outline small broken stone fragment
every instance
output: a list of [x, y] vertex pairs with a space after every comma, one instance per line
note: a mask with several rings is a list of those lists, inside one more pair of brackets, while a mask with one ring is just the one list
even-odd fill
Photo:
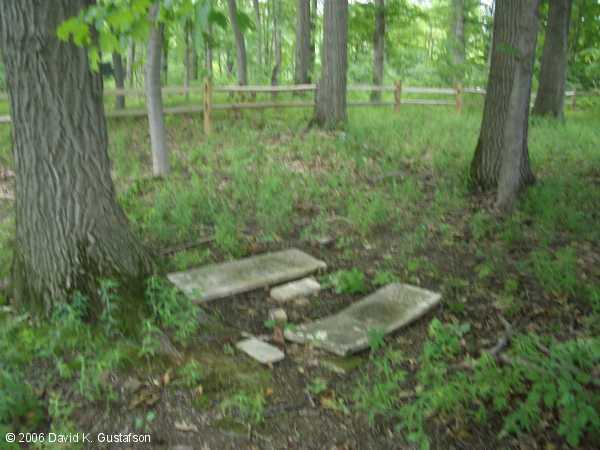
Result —
[[283, 360], [285, 355], [281, 350], [274, 346], [254, 338], [250, 338], [239, 342], [236, 345], [237, 348], [256, 360], [263, 364], [271, 364]]
[[310, 277], [304, 279], [292, 282], [273, 288], [270, 293], [271, 298], [281, 303], [290, 301], [300, 297], [306, 297], [317, 294], [322, 289], [320, 285], [314, 278]]

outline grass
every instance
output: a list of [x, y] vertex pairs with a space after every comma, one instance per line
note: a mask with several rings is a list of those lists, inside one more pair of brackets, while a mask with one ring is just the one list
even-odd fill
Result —
[[[480, 110], [473, 105], [458, 116], [452, 109], [403, 106], [399, 114], [381, 109], [352, 109], [347, 130], [334, 134], [306, 129], [309, 111], [277, 111], [245, 112], [237, 119], [225, 113], [215, 114], [215, 132], [209, 139], [202, 134], [199, 115], [167, 117], [173, 174], [164, 180], [152, 180], [149, 139], [145, 120], [109, 120], [110, 152], [118, 195], [135, 231], [154, 249], [164, 250], [211, 235], [213, 244], [171, 253], [161, 259], [164, 270], [181, 270], [200, 264], [234, 258], [265, 249], [297, 245], [326, 235], [336, 237], [328, 262], [336, 274], [333, 281], [341, 295], [367, 292], [392, 281], [410, 282], [444, 292], [445, 313], [453, 322], [476, 321], [482, 306], [489, 315], [498, 310], [510, 319], [529, 318], [535, 332], [561, 339], [585, 338], [597, 335], [600, 312], [598, 249], [600, 234], [597, 200], [600, 196], [600, 165], [598, 111], [592, 110], [569, 113], [565, 125], [537, 119], [530, 127], [530, 154], [538, 182], [522, 195], [513, 216], [500, 220], [485, 209], [487, 198], [474, 196], [467, 189], [467, 173], [481, 123]], [[131, 354], [130, 342], [114, 345], [95, 337], [86, 337], [82, 347], [49, 345], [52, 329], [33, 329], [22, 324], [3, 342], [17, 342], [34, 355], [24, 360], [10, 353], [10, 368], [0, 383], [15, 383], [13, 369], [22, 371], [42, 354], [52, 373], [77, 385], [82, 398], [107, 395], [100, 374], [121, 369]], [[400, 405], [393, 399], [404, 393], [405, 365], [394, 351], [370, 362], [374, 377], [361, 378], [354, 402], [373, 424], [377, 416], [398, 417]], [[183, 333], [182, 340], [192, 335], [188, 309], [163, 287], [153, 284], [148, 292], [154, 307], [141, 357], [149, 359], [157, 350], [151, 335], [156, 326]], [[223, 403], [223, 411], [251, 423], [263, 422], [265, 400], [246, 386]], [[15, 231], [10, 209], [2, 205], [5, 219], [0, 222], [0, 278], [8, 274]], [[193, 386], [203, 382], [203, 366], [193, 362], [181, 369], [183, 384]], [[0, 160], [11, 164], [9, 131], [0, 125]], [[35, 412], [38, 408], [31, 392], [24, 387], [18, 393]], [[575, 322], [576, 335], [565, 331], [567, 319]], [[424, 411], [403, 410], [402, 414], [419, 414]], [[546, 311], [544, 320], [537, 320], [540, 310]], [[479, 391], [474, 399], [489, 398]], [[67, 417], [60, 421], [70, 427]]]

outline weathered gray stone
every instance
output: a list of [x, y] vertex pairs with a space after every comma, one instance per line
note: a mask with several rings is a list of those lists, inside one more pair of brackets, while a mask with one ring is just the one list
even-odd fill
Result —
[[209, 265], [188, 271], [169, 274], [168, 278], [191, 299], [198, 302], [214, 300], [300, 278], [321, 269], [327, 268], [325, 263], [297, 249], [292, 248], [288, 250], [264, 254], [221, 264]]
[[406, 284], [395, 283], [382, 288], [371, 295], [334, 315], [306, 324], [285, 330], [285, 338], [291, 341], [299, 343], [310, 343], [338, 355], [343, 356], [359, 351], [368, 347], [368, 334], [370, 330], [379, 331], [387, 334], [407, 325], [421, 317], [439, 303], [442, 295]]
[[304, 279], [288, 283], [271, 289], [270, 296], [275, 300], [282, 303], [301, 297], [306, 297], [314, 295], [320, 291], [321, 287], [319, 283], [313, 278], [304, 278]]
[[271, 364], [282, 360], [285, 356], [283, 352], [278, 348], [269, 344], [254, 338], [250, 338], [239, 342], [236, 345], [237, 348], [247, 354], [254, 359], [264, 364]]

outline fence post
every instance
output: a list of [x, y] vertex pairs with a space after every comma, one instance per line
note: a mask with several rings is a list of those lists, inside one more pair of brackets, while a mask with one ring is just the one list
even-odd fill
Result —
[[458, 113], [462, 113], [463, 101], [463, 95], [462, 97], [463, 92], [463, 88], [461, 83], [457, 83], [455, 88], [456, 94], [456, 109]]
[[572, 110], [575, 111], [576, 109], [577, 104], [576, 103], [576, 94], [577, 92], [575, 87], [573, 91], [572, 102]]
[[395, 112], [399, 112], [401, 103], [402, 85], [402, 84], [401, 80], [397, 80], [394, 85], [395, 86], [394, 95], [395, 102], [394, 107]]
[[211, 114], [212, 112], [212, 83], [210, 78], [205, 78], [203, 82], [203, 105], [204, 127], [204, 131], [207, 136], [211, 134], [212, 130]]

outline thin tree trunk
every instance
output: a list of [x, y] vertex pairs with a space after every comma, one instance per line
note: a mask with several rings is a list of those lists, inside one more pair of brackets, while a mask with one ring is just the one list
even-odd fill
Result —
[[314, 75], [315, 67], [316, 54], [317, 38], [317, 32], [318, 8], [317, 0], [312, 0], [311, 9], [311, 51], [309, 63], [309, 77], [317, 77]]
[[184, 31], [184, 39], [185, 43], [184, 56], [184, 82], [185, 96], [186, 100], [189, 99], [189, 92], [190, 82], [192, 75], [192, 55], [191, 40], [193, 40], [193, 36], [191, 36], [191, 21], [189, 20], [185, 22]]
[[134, 87], [134, 81], [135, 59], [135, 42], [132, 40], [129, 45], [128, 49], [127, 68], [127, 79], [130, 86]]
[[297, 0], [297, 12], [296, 35], [295, 63], [294, 82], [297, 84], [305, 84], [310, 83], [310, 69], [311, 47], [311, 23], [310, 0]]
[[245, 39], [238, 22], [236, 0], [227, 0], [230, 19], [231, 24], [234, 34], [236, 45], [237, 65], [238, 85], [247, 85], [247, 61], [245, 43]]
[[[208, 77], [211, 78], [213, 77], [213, 52], [212, 43], [206, 39], [205, 46], [205, 67]], [[209, 36], [212, 36], [212, 24], [209, 22], [207, 26], [207, 31]], [[220, 59], [219, 55], [219, 68], [222, 74], [222, 72]]]
[[[279, 78], [281, 67], [282, 59], [281, 38], [281, 28], [279, 24], [279, 20], [280, 8], [276, 8], [277, 2], [276, 2], [273, 9], [273, 43], [275, 60], [273, 69], [271, 75], [271, 85], [275, 86], [279, 84]], [[274, 92], [272, 94], [273, 99], [278, 95]]]
[[550, 116], [564, 121], [564, 100], [568, 59], [568, 39], [571, 8], [571, 0], [550, 0], [549, 15], [541, 66], [540, 80], [537, 95], [532, 114], [540, 116]]
[[169, 48], [168, 44], [168, 40], [166, 37], [165, 28], [163, 24], [161, 33], [163, 38], [163, 42], [161, 43], [162, 53], [161, 59], [162, 71], [162, 82], [166, 87], [168, 84]]
[[[384, 0], [375, 0], [375, 26], [373, 36], [373, 84], [376, 86], [383, 86], [384, 64], [385, 28], [385, 5]], [[371, 101], [381, 101], [381, 91], [375, 89], [371, 94]]]
[[191, 54], [190, 58], [191, 70], [190, 76], [192, 80], [198, 80], [199, 77], [198, 60], [197, 38], [197, 31], [196, 24], [193, 18], [190, 23], [191, 23], [190, 34], [190, 48]]
[[317, 102], [314, 122], [321, 127], [329, 129], [334, 129], [344, 124], [347, 119], [346, 88], [347, 84], [347, 46], [348, 24], [348, 0], [324, 0], [323, 47], [321, 77], [317, 91]]
[[231, 50], [229, 47], [226, 51], [226, 67], [228, 76], [231, 77], [233, 74], [234, 62], [231, 54]]
[[116, 200], [107, 150], [107, 132], [102, 99], [102, 80], [100, 74], [90, 69], [87, 50], [58, 40], [55, 29], [66, 19], [77, 15], [90, 3], [86, 0], [59, 0], [51, 1], [20, 0], [0, 2], [0, 48], [3, 53], [11, 103], [13, 148], [16, 174], [16, 240], [12, 276], [15, 303], [40, 316], [50, 314], [55, 307], [70, 300], [73, 292], [80, 292], [92, 302], [92, 310], [98, 312], [101, 306], [98, 296], [98, 280], [111, 277], [123, 286], [142, 287], [144, 277], [152, 271], [152, 259], [130, 230], [126, 217]]
[[158, 1], [152, 5], [150, 12], [150, 18], [152, 22], [148, 44], [145, 83], [146, 96], [152, 152], [153, 166], [153, 172], [155, 176], [163, 176], [169, 173], [168, 149], [167, 145], [161, 85], [161, 63], [162, 47], [164, 40], [164, 23], [157, 22], [158, 12], [161, 4]]
[[451, 27], [452, 29], [450, 41], [454, 79], [454, 83], [461, 83], [464, 78], [465, 54], [466, 49], [465, 34], [465, 0], [452, 0], [452, 20]]
[[498, 189], [497, 206], [502, 209], [510, 208], [520, 188], [536, 181], [530, 166], [527, 141], [529, 108], [532, 72], [537, 33], [539, 0], [506, 0], [496, 5], [491, 67], [480, 135], [471, 167], [471, 180], [475, 186], [484, 189]]
[[263, 35], [262, 27], [259, 0], [253, 0], [253, 4], [255, 15], [257, 38], [258, 45], [257, 46], [257, 57], [258, 67], [262, 69], [263, 65], [262, 44], [262, 33]]
[[[117, 89], [125, 89], [125, 71], [123, 63], [121, 54], [117, 52], [113, 52], [112, 56], [114, 73], [115, 85]], [[125, 95], [116, 95], [115, 109], [125, 109]]]

